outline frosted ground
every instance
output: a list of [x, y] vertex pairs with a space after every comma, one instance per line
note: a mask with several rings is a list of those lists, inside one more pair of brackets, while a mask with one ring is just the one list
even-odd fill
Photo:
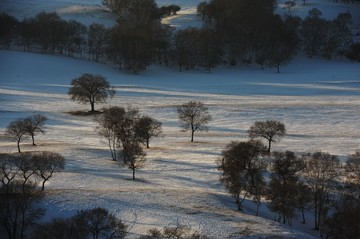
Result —
[[[47, 195], [45, 201], [48, 212], [46, 218], [71, 215], [81, 208], [103, 207], [114, 213], [129, 226], [129, 238], [134, 238], [154, 227], [161, 228], [168, 225], [185, 224], [215, 238], [282, 236], [286, 238], [310, 238], [317, 236], [317, 232], [312, 231], [311, 216], [307, 225], [303, 226], [296, 222], [292, 228], [274, 222], [265, 205], [261, 206], [260, 217], [254, 217], [254, 205], [251, 201], [247, 202], [243, 213], [237, 211], [233, 200], [220, 183], [216, 163], [224, 146], [233, 140], [247, 140], [246, 132], [252, 123], [259, 120], [274, 119], [285, 123], [289, 134], [279, 143], [273, 145], [273, 150], [292, 150], [299, 154], [320, 150], [338, 155], [342, 159], [360, 149], [360, 68], [358, 64], [342, 60], [307, 59], [299, 56], [277, 74], [275, 69], [261, 70], [257, 67], [238, 68], [220, 67], [209, 74], [202, 71], [178, 72], [176, 68], [172, 69], [160, 66], [154, 66], [139, 75], [126, 74], [114, 68], [86, 61], [62, 57], [18, 52], [0, 51], [0, 152], [16, 152], [16, 144], [2, 135], [10, 121], [34, 113], [41, 113], [48, 116], [47, 133], [36, 138], [38, 146], [33, 147], [29, 141], [22, 144], [23, 151], [49, 150], [63, 154], [67, 160], [65, 172], [56, 174], [46, 186]], [[105, 142], [96, 134], [93, 117], [70, 116], [69, 111], [88, 110], [89, 106], [72, 102], [67, 95], [70, 80], [84, 73], [103, 74], [116, 88], [116, 96], [106, 105], [97, 105], [98, 108], [118, 105], [123, 106], [132, 105], [138, 107], [141, 113], [152, 116], [163, 123], [163, 136], [151, 142], [151, 149], [147, 150], [147, 161], [144, 168], [137, 171], [137, 181], [131, 181], [131, 171], [112, 161]], [[207, 104], [214, 119], [209, 126], [209, 132], [195, 135], [195, 143], [190, 143], [190, 135], [180, 131], [175, 107], [190, 100], [200, 100]], [[21, 16], [23, 11], [33, 12], [40, 3], [58, 3], [67, 1], [52, 1], [38, 0], [32, 2], [35, 6], [17, 10], [9, 4], [5, 5]], [[11, 1], [15, 4], [25, 1]], [[94, 4], [98, 1], [85, 1]]]

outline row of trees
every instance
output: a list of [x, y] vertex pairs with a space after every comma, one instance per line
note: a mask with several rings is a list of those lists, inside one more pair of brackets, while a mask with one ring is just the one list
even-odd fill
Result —
[[[73, 20], [67, 21], [63, 20], [55, 13], [48, 13], [42, 12], [31, 18], [27, 18], [20, 22], [5, 13], [0, 14], [0, 46], [5, 49], [16, 48], [29, 51], [68, 55], [116, 65], [120, 68], [136, 73], [145, 69], [152, 63], [163, 63], [170, 66], [178, 66], [180, 70], [185, 69], [203, 68], [209, 70], [224, 62], [234, 65], [238, 63], [245, 64], [259, 64], [262, 68], [266, 66], [275, 67], [280, 71], [280, 66], [286, 65], [300, 48], [310, 57], [319, 55], [329, 58], [345, 55], [354, 61], [359, 59], [356, 44], [352, 42], [352, 33], [351, 29], [352, 19], [350, 13], [341, 13], [333, 20], [327, 20], [321, 17], [321, 12], [317, 9], [312, 9], [307, 17], [303, 20], [298, 17], [288, 16], [281, 17], [273, 13], [275, 1], [271, 0], [264, 1], [236, 0], [213, 0], [209, 2], [201, 2], [198, 6], [198, 13], [204, 18], [204, 26], [200, 28], [190, 28], [174, 32], [171, 28], [160, 23], [161, 15], [154, 0], [138, 0], [134, 1], [122, 0], [109, 1], [104, 1], [119, 18], [118, 24], [111, 28], [107, 28], [100, 24], [94, 23], [87, 27], [79, 22]], [[166, 6], [161, 9], [169, 8], [171, 13], [176, 14], [175, 6]]]
[[[219, 162], [219, 169], [221, 173], [221, 179], [231, 195], [235, 198], [239, 211], [242, 207], [242, 202], [250, 196], [257, 204], [257, 209], [265, 196], [269, 200], [268, 205], [269, 209], [274, 212], [278, 221], [291, 225], [294, 217], [301, 213], [303, 223], [307, 222], [304, 215], [306, 211], [312, 210], [314, 217], [314, 228], [333, 238], [345, 238], [340, 229], [348, 228], [347, 238], [354, 238], [358, 233], [358, 218], [350, 222], [349, 220], [339, 223], [337, 216], [353, 215], [351, 210], [358, 212], [360, 205], [358, 200], [360, 189], [360, 152], [357, 152], [349, 157], [344, 168], [337, 157], [324, 152], [317, 152], [299, 157], [290, 151], [282, 152], [274, 152], [270, 155], [266, 152], [266, 148], [260, 141], [252, 140], [244, 142], [230, 142], [222, 152], [222, 158]], [[267, 181], [265, 175], [269, 171], [270, 176]], [[330, 225], [340, 223], [335, 228]], [[345, 206], [345, 202], [350, 204]]]
[[[39, 204], [44, 195], [45, 184], [53, 175], [56, 172], [64, 169], [65, 159], [59, 154], [51, 152], [36, 152], [38, 153], [16, 154], [0, 154], [0, 233], [10, 239], [26, 238], [26, 232], [33, 228], [34, 224], [44, 215], [45, 211]], [[40, 181], [41, 190], [37, 187]]]
[[[262, 65], [264, 64], [272, 66], [282, 65], [289, 61], [298, 49], [302, 48], [309, 57], [316, 55], [321, 55], [329, 59], [334, 56], [342, 56], [349, 50], [352, 43], [352, 18], [350, 12], [340, 13], [334, 20], [327, 20], [321, 17], [321, 11], [315, 8], [309, 11], [308, 16], [303, 20], [298, 17], [286, 15], [281, 18], [273, 13], [274, 5], [274, 1], [270, 0], [265, 2], [255, 2], [246, 0], [240, 1], [227, 0], [227, 1], [213, 0], [209, 2], [201, 2], [198, 6], [197, 10], [207, 24], [215, 27], [217, 32], [221, 32], [228, 51], [225, 55], [229, 57], [229, 62], [234, 64], [238, 61], [252, 62]], [[276, 55], [281, 55], [282, 60], [278, 59], [271, 59]], [[272, 52], [265, 52], [270, 48]]]

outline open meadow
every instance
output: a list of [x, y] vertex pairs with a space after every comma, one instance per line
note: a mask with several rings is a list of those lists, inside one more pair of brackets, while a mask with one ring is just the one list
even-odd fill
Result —
[[[256, 121], [271, 119], [284, 122], [288, 133], [280, 142], [273, 145], [273, 151], [293, 151], [299, 155], [310, 152], [322, 151], [337, 155], [344, 161], [348, 155], [360, 149], [360, 65], [344, 59], [327, 60], [318, 58], [308, 59], [301, 54], [284, 67], [281, 74], [270, 68], [263, 70], [256, 66], [244, 67], [219, 66], [210, 73], [199, 70], [180, 72], [175, 68], [153, 65], [147, 70], [136, 75], [122, 72], [113, 67], [88, 61], [66, 57], [0, 50], [0, 153], [13, 153], [17, 151], [16, 143], [5, 136], [6, 126], [15, 119], [37, 113], [47, 115], [46, 134], [37, 136], [37, 146], [31, 146], [31, 140], [21, 143], [22, 151], [52, 151], [62, 154], [66, 159], [65, 171], [55, 174], [46, 185], [46, 195], [44, 202], [47, 212], [44, 220], [76, 214], [77, 210], [103, 206], [129, 226], [127, 238], [135, 238], [146, 233], [150, 228], [181, 224], [188, 225], [213, 238], [318, 238], [318, 232], [312, 229], [311, 214], [306, 225], [301, 224], [300, 219], [295, 219], [292, 227], [275, 222], [264, 201], [258, 217], [254, 216], [256, 206], [251, 200], [247, 201], [243, 212], [237, 211], [234, 200], [219, 180], [220, 174], [217, 168], [217, 163], [225, 146], [232, 141], [248, 141], [247, 129]], [[150, 142], [150, 149], [146, 149], [146, 162], [143, 168], [137, 170], [137, 180], [131, 180], [131, 170], [112, 160], [106, 141], [97, 134], [94, 116], [75, 116], [69, 112], [90, 110], [89, 106], [73, 102], [67, 94], [72, 79], [84, 73], [101, 74], [115, 87], [116, 95], [106, 104], [95, 105], [98, 109], [111, 106], [134, 106], [141, 112], [163, 122], [163, 134]], [[190, 133], [181, 131], [176, 108], [190, 100], [205, 102], [213, 119], [209, 125], [209, 132], [195, 133], [195, 142], [190, 143]], [[31, 10], [25, 9], [30, 14]]]

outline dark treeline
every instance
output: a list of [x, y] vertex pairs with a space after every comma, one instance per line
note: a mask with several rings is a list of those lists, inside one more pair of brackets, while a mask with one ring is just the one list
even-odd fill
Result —
[[214, 0], [199, 3], [197, 10], [202, 17], [204, 23], [202, 28], [190, 28], [176, 31], [172, 28], [160, 23], [161, 18], [169, 15], [176, 14], [181, 7], [174, 5], [158, 7], [154, 0], [104, 0], [103, 4], [107, 5], [118, 17], [117, 24], [113, 27], [108, 28], [103, 25], [95, 23], [88, 26], [74, 20], [64, 21], [55, 12], [51, 13], [42, 12], [34, 17], [26, 18], [21, 21], [4, 13], [0, 14], [0, 48], [52, 54], [57, 54], [87, 59], [98, 62], [116, 65], [121, 69], [136, 73], [146, 69], [152, 63], [163, 64], [173, 67], [179, 67], [179, 70], [202, 69], [210, 70], [221, 64], [258, 64], [262, 69], [266, 66], [276, 68], [280, 73], [280, 66], [284, 65], [290, 61], [297, 51], [303, 50], [308, 57], [321, 56], [330, 59], [334, 57], [345, 56], [352, 60], [359, 61], [360, 57], [359, 43], [353, 43], [353, 34], [351, 30], [352, 18], [350, 13], [340, 13], [334, 20], [327, 20], [321, 17], [321, 11], [313, 8], [305, 19], [293, 16], [286, 15], [282, 17], [274, 14], [275, 0]]

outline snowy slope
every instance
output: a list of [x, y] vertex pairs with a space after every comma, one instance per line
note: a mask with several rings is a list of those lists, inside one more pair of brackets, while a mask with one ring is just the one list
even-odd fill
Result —
[[[129, 238], [134, 238], [152, 228], [178, 224], [187, 224], [214, 238], [245, 237], [252, 238], [278, 236], [285, 238], [314, 238], [318, 234], [311, 230], [313, 224], [301, 225], [295, 221], [292, 229], [274, 222], [265, 205], [261, 208], [260, 217], [253, 216], [254, 204], [250, 201], [246, 204], [245, 213], [237, 212], [233, 200], [220, 183], [216, 163], [224, 146], [233, 140], [247, 140], [247, 130], [254, 121], [270, 119], [280, 120], [285, 123], [288, 134], [281, 142], [273, 145], [273, 150], [292, 150], [299, 154], [320, 150], [339, 155], [341, 159], [360, 149], [360, 78], [359, 64], [341, 60], [310, 59], [298, 57], [282, 70], [280, 75], [273, 69], [261, 70], [257, 67], [243, 68], [220, 67], [209, 74], [201, 71], [181, 72], [160, 66], [154, 66], [139, 75], [126, 74], [111, 67], [76, 59], [19, 52], [0, 51], [0, 152], [16, 152], [16, 145], [3, 135], [9, 122], [32, 113], [41, 113], [48, 116], [47, 134], [37, 136], [38, 146], [33, 148], [29, 141], [21, 145], [25, 151], [49, 150], [63, 154], [67, 160], [65, 171], [56, 175], [46, 186], [47, 217], [71, 215], [81, 208], [105, 207], [125, 221], [129, 228]], [[151, 149], [147, 150], [147, 161], [144, 168], [137, 171], [138, 182], [131, 181], [131, 171], [112, 161], [105, 142], [96, 133], [93, 118], [89, 116], [71, 116], [69, 111], [88, 110], [89, 106], [71, 102], [67, 94], [71, 79], [84, 73], [95, 73], [104, 75], [116, 88], [116, 95], [108, 104], [98, 105], [98, 108], [117, 105], [126, 106], [130, 104], [139, 108], [140, 112], [154, 117], [163, 123], [164, 134], [150, 143]], [[75, 18], [89, 25], [94, 21], [110, 25], [114, 22], [112, 16], [105, 12], [100, 1], [70, 0], [1, 0], [0, 8], [19, 18], [33, 16], [41, 10], [56, 10], [62, 17]], [[209, 132], [195, 134], [195, 143], [189, 143], [189, 133], [180, 132], [175, 107], [190, 100], [200, 100], [207, 104], [214, 119], [209, 126]], [[199, 23], [194, 14], [194, 1], [159, 1], [158, 4], [178, 4], [184, 8], [183, 15], [189, 19], [174, 18], [170, 24], [185, 26]], [[323, 11], [321, 7], [331, 5], [327, 0], [313, 0], [311, 4]], [[298, 7], [297, 14], [308, 12]]]
[[[237, 212], [232, 199], [220, 183], [216, 163], [224, 146], [232, 140], [247, 140], [246, 131], [255, 120], [276, 119], [285, 123], [289, 134], [284, 140], [274, 146], [274, 150], [292, 150], [299, 153], [323, 150], [344, 157], [360, 148], [359, 129], [360, 82], [358, 78], [360, 71], [358, 65], [349, 62], [299, 59], [288, 66], [281, 75], [271, 70], [262, 71], [256, 68], [236, 69], [220, 68], [210, 74], [202, 72], [179, 72], [156, 66], [143, 74], [137, 75], [126, 74], [107, 66], [69, 58], [17, 52], [0, 51], [0, 115], [0, 129], [1, 135], [10, 121], [34, 112], [48, 115], [47, 135], [38, 135], [38, 147], [32, 147], [29, 141], [23, 145], [23, 151], [50, 150], [63, 154], [67, 158], [66, 171], [56, 175], [47, 186], [48, 195], [46, 201], [48, 216], [73, 214], [77, 209], [99, 206], [107, 208], [124, 220], [130, 227], [129, 239], [144, 233], [150, 228], [178, 224], [188, 224], [215, 238], [225, 238], [247, 234], [249, 231], [257, 236], [266, 235], [279, 235], [296, 238], [311, 238], [311, 224], [290, 229], [271, 221], [272, 214], [267, 212], [264, 205], [260, 215], [271, 220], [252, 216], [254, 205], [248, 202], [248, 214]], [[105, 142], [97, 136], [92, 117], [71, 116], [67, 112], [77, 110], [87, 110], [89, 106], [71, 102], [66, 93], [71, 79], [85, 72], [103, 74], [116, 88], [117, 94], [108, 104], [125, 106], [130, 104], [138, 107], [142, 113], [150, 115], [163, 122], [164, 136], [151, 142], [145, 167], [137, 172], [139, 181], [132, 182], [130, 171], [111, 161]], [[176, 113], [176, 106], [191, 99], [200, 100], [208, 104], [214, 119], [211, 123], [209, 132], [195, 135], [196, 143], [189, 143], [189, 135], [179, 130]], [[0, 140], [1, 152], [16, 152], [15, 144], [2, 136]]]

